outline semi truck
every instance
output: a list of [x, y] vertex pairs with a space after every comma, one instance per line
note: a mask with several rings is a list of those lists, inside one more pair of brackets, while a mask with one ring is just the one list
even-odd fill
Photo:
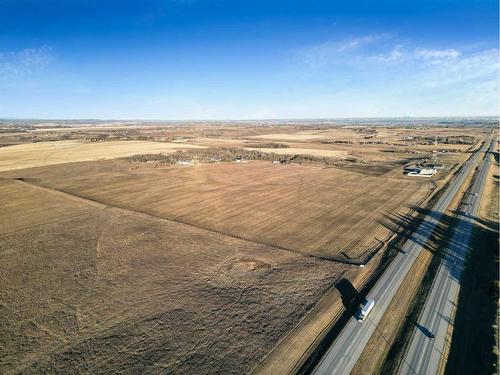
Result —
[[368, 315], [373, 308], [374, 306], [374, 300], [370, 299], [366, 299], [359, 307], [357, 312], [356, 315], [357, 320], [362, 323]]

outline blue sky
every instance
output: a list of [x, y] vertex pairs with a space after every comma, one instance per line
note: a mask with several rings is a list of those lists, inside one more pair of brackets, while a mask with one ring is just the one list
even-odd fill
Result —
[[96, 0], [0, 0], [0, 117], [43, 118], [166, 119], [235, 119], [414, 116], [469, 116], [498, 114], [498, 6], [495, 0], [445, 1], [441, 0], [371, 1], [341, 0], [268, 1], [169, 0], [116, 1]]

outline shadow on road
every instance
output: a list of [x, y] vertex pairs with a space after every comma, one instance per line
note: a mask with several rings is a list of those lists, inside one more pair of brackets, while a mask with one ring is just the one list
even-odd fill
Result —
[[[408, 317], [398, 333], [398, 337], [392, 344], [381, 373], [393, 373], [397, 368], [414, 327], [417, 326], [428, 338], [433, 334], [426, 328], [420, 325], [416, 321], [423, 306], [428, 292], [440, 264], [448, 268], [453, 278], [459, 278], [464, 270], [470, 258], [467, 246], [459, 241], [453, 240], [455, 230], [471, 231], [471, 226], [458, 225], [463, 221], [463, 217], [444, 214], [431, 210], [418, 207], [410, 207], [413, 213], [417, 214], [418, 218], [412, 215], [405, 215], [387, 212], [379, 222], [387, 228], [398, 233], [397, 238], [390, 242], [389, 247], [383, 256], [390, 260], [398, 252], [402, 252], [402, 247], [406, 241], [417, 244], [434, 254], [418, 294], [414, 300], [414, 304]], [[361, 291], [357, 291], [348, 279], [342, 279], [335, 286], [341, 296], [342, 302], [346, 310], [330, 330], [315, 350], [298, 371], [299, 374], [308, 374], [320, 360], [345, 325], [352, 316], [360, 302], [386, 268], [389, 262], [381, 262], [384, 266], [377, 269], [375, 275]], [[474, 230], [480, 226], [490, 231], [496, 229], [494, 223], [487, 222], [477, 217], [467, 217], [473, 219]], [[491, 317], [496, 314], [488, 314], [487, 324], [491, 324]], [[487, 339], [481, 347], [490, 346]], [[434, 218], [438, 220], [437, 224], [433, 223]], [[421, 240], [430, 237], [430, 241]], [[457, 307], [460, 315], [461, 306]], [[410, 251], [406, 256], [412, 256]]]
[[429, 338], [433, 338], [434, 337], [432, 332], [424, 326], [416, 322], [414, 322], [416, 327]]
[[[417, 230], [408, 235], [414, 225], [414, 219], [409, 215], [404, 215], [397, 213], [385, 213], [384, 218], [380, 223], [389, 229], [394, 231], [403, 229], [405, 239], [417, 244], [423, 248], [432, 252], [441, 260], [443, 265], [447, 268], [454, 279], [459, 280], [464, 269], [465, 264], [470, 256], [470, 246], [460, 240], [480, 225], [485, 227], [489, 230], [495, 230], [494, 224], [476, 216], [466, 216], [459, 212], [455, 212], [456, 216], [444, 214], [440, 214], [434, 211], [416, 207], [411, 208], [416, 212], [431, 218], [440, 219], [439, 224], [435, 225], [428, 220], [423, 220]], [[446, 246], [441, 246], [438, 253], [435, 244], [442, 241]], [[422, 241], [421, 238], [426, 238], [432, 235], [433, 241]], [[472, 218], [472, 223], [465, 221]], [[446, 230], [451, 227], [452, 232]], [[459, 231], [460, 237], [455, 233]]]
[[[345, 310], [314, 350], [301, 366], [298, 371], [298, 375], [309, 374], [334, 341], [343, 328], [355, 313], [358, 306], [366, 295], [386, 269], [390, 262], [401, 250], [403, 245], [408, 239], [413, 238], [412, 234], [418, 226], [419, 231], [430, 232], [432, 228], [429, 222], [424, 219], [425, 215], [429, 213], [437, 215], [429, 210], [425, 210], [418, 207], [409, 207], [415, 215], [403, 215], [387, 213], [385, 217], [379, 222], [391, 230], [397, 233], [397, 236], [387, 243], [387, 248], [382, 254], [379, 267], [374, 272], [370, 279], [361, 290], [357, 291], [348, 279], [341, 279], [335, 286], [341, 296]], [[443, 232], [442, 226], [437, 229], [439, 229]], [[422, 246], [428, 246], [425, 242]]]
[[[397, 371], [405, 348], [415, 326], [429, 338], [431, 333], [427, 328], [417, 323], [418, 317], [423, 308], [427, 294], [440, 264], [447, 268], [452, 278], [460, 280], [461, 286], [458, 303], [454, 304], [457, 310], [454, 323], [441, 314], [441, 318], [454, 326], [452, 341], [445, 374], [491, 374], [496, 358], [493, 352], [495, 341], [493, 326], [496, 320], [496, 300], [498, 296], [498, 223], [474, 216], [466, 216], [457, 211], [454, 215], [439, 215], [432, 211], [414, 207], [415, 211], [436, 218], [440, 216], [440, 222], [435, 228], [431, 241], [423, 243], [413, 236], [405, 235], [406, 239], [419, 245], [435, 254], [417, 295], [414, 300], [412, 309], [392, 345], [383, 368], [383, 373], [391, 373]], [[408, 234], [414, 222], [410, 216], [390, 213], [386, 213], [382, 224], [391, 229], [401, 228]], [[423, 235], [428, 235], [434, 226], [424, 220], [416, 232]], [[467, 245], [459, 240], [464, 237], [467, 232], [472, 233], [472, 241]], [[465, 223], [466, 219], [472, 219], [472, 223]], [[457, 231], [464, 236], [455, 236]]]
[[496, 372], [497, 357], [494, 350], [497, 339], [495, 335], [495, 328], [497, 316], [497, 302], [499, 295], [498, 282], [499, 278], [498, 269], [498, 237], [499, 233], [498, 223], [481, 220], [482, 226], [474, 225], [470, 252], [467, 257], [462, 277], [461, 286], [459, 294], [450, 351], [445, 371], [446, 375], [465, 374], [492, 374]]

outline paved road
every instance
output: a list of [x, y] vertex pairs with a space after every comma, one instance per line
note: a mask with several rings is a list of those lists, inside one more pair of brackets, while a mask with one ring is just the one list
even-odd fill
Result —
[[[489, 156], [481, 162], [479, 169], [469, 190], [463, 197], [458, 216], [460, 220], [454, 231], [451, 239], [435, 278], [430, 292], [428, 296], [422, 313], [415, 327], [412, 338], [399, 371], [400, 374], [437, 374], [442, 360], [442, 353], [445, 348], [449, 327], [453, 322], [453, 308], [457, 300], [461, 277], [465, 264], [466, 257], [474, 225], [474, 219], [479, 210], [480, 202], [487, 175], [489, 164]], [[429, 338], [431, 334], [435, 335], [435, 339]]]
[[[398, 254], [375, 285], [367, 297], [375, 300], [375, 305], [372, 311], [362, 324], [352, 317], [312, 373], [317, 374], [349, 374], [354, 366], [392, 299], [418, 255], [432, 234], [438, 223], [470, 171], [476, 164], [482, 152], [476, 152], [463, 166], [459, 173], [457, 173], [431, 211], [423, 220], [417, 229], [407, 241], [402, 249], [402, 253]], [[485, 151], [487, 147], [486, 142], [480, 150]]]

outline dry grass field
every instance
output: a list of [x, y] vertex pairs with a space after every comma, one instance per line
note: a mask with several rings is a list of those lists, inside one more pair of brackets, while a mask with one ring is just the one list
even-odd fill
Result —
[[252, 241], [295, 251], [299, 253], [342, 258], [357, 258], [368, 254], [386, 240], [391, 233], [383, 224], [385, 215], [389, 212], [407, 212], [408, 208], [418, 204], [430, 191], [430, 183], [420, 179], [406, 180], [367, 176], [337, 169], [314, 166], [297, 166], [277, 165], [267, 162], [208, 164], [187, 167], [171, 166], [160, 168], [145, 167], [135, 170], [130, 162], [123, 160], [116, 161], [79, 163], [12, 172], [9, 176], [26, 178], [36, 184], [53, 188], [122, 208], [130, 209], [216, 231]]
[[63, 194], [51, 194], [51, 199], [46, 200], [41, 198], [45, 192], [45, 190], [28, 185], [19, 181], [0, 179], [0, 197], [3, 197], [0, 213], [0, 235], [17, 231], [36, 226], [59, 221], [91, 213], [101, 205], [90, 202], [82, 202], [81, 199], [73, 199], [73, 203], [70, 210], [68, 210], [68, 197]]
[[[0, 181], [2, 208], [14, 200], [20, 203], [6, 214], [22, 220], [13, 224], [2, 215], [0, 241], [0, 372], [4, 374], [24, 373], [105, 374], [168, 373], [241, 374], [249, 371], [307, 312], [328, 288], [345, 273], [347, 267], [256, 244], [189, 226], [81, 200], [59, 193], [34, 187], [20, 181]], [[28, 216], [34, 217], [31, 221], [23, 220]]]
[[[365, 260], [393, 234], [386, 217], [409, 214], [409, 207], [419, 206], [454, 165], [466, 159], [469, 145], [416, 145], [403, 139], [408, 136], [479, 134], [483, 132], [457, 128], [334, 127], [293, 124], [178, 124], [146, 126], [118, 123], [114, 126], [53, 127], [41, 125], [32, 130], [0, 133], [0, 165], [0, 369], [0, 373], [129, 374], [143, 373], [242, 374], [253, 371], [271, 351], [278, 364], [292, 355], [299, 359], [305, 343], [309, 343], [342, 312], [342, 302], [333, 285], [342, 278], [349, 278], [357, 288], [369, 279], [383, 257], [382, 251], [363, 269], [339, 263]], [[170, 153], [191, 148], [223, 146], [254, 149], [279, 154], [313, 155], [339, 159], [329, 166], [317, 160], [298, 165], [257, 161], [183, 166], [119, 159], [136, 154]], [[448, 166], [432, 180], [409, 178], [401, 174], [404, 163], [432, 157], [439, 150], [449, 150], [438, 157]], [[109, 139], [105, 142], [83, 142], [93, 136]], [[284, 148], [272, 148], [272, 142], [280, 142]], [[278, 343], [295, 343], [284, 349]]]
[[55, 142], [44, 142], [23, 144], [0, 148], [0, 171], [25, 168], [63, 163], [74, 161], [80, 161], [106, 159], [110, 159], [148, 152], [161, 152], [166, 153], [188, 148], [201, 147], [196, 145], [139, 141], [122, 141], [85, 143], [81, 141], [57, 141]]

